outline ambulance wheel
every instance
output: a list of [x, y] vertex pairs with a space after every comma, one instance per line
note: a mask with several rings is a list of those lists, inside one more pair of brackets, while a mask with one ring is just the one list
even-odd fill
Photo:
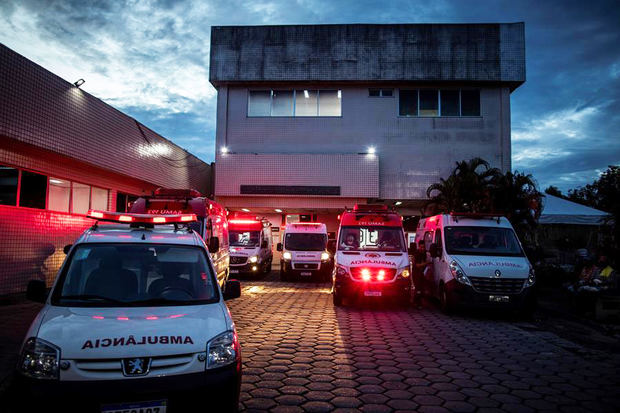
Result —
[[332, 294], [333, 301], [333, 305], [337, 307], [343, 306], [342, 305], [342, 297], [334, 291]]
[[440, 303], [440, 307], [441, 311], [445, 314], [449, 314], [452, 312], [453, 308], [453, 303], [445, 288], [444, 284], [441, 284], [440, 287], [439, 295]]

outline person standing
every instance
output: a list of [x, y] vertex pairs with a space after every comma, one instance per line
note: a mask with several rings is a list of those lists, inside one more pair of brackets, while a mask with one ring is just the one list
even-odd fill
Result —
[[413, 281], [415, 290], [414, 291], [414, 303], [418, 309], [422, 309], [422, 298], [425, 287], [425, 277], [424, 273], [428, 263], [427, 253], [424, 241], [420, 240], [418, 243], [418, 247], [413, 256]]

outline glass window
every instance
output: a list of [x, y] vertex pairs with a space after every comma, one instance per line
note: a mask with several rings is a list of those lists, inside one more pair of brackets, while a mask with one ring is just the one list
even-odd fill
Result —
[[297, 90], [296, 93], [295, 116], [318, 116], [318, 94], [316, 90]]
[[389, 97], [393, 96], [393, 90], [391, 89], [381, 89], [381, 96], [384, 97]]
[[270, 116], [271, 95], [271, 91], [249, 91], [248, 116]]
[[419, 91], [420, 110], [419, 113], [420, 116], [438, 116], [438, 90], [432, 90], [424, 89]]
[[283, 90], [274, 90], [272, 93], [272, 97], [271, 116], [293, 116], [293, 91]]
[[108, 210], [108, 200], [109, 190], [95, 187], [92, 187], [91, 201], [90, 208], [97, 210]]
[[295, 251], [321, 251], [325, 250], [327, 243], [327, 234], [305, 233], [287, 233], [285, 236], [284, 245], [285, 249]]
[[418, 90], [400, 90], [399, 95], [399, 116], [418, 116]]
[[480, 94], [479, 90], [461, 90], [461, 116], [480, 116]]
[[377, 97], [381, 96], [381, 90], [379, 89], [369, 89], [369, 96], [372, 97]]
[[50, 210], [64, 212], [69, 212], [69, 204], [71, 188], [71, 183], [68, 181], [50, 177], [49, 182], [48, 209]]
[[32, 208], [45, 209], [46, 205], [47, 185], [47, 176], [27, 171], [22, 171], [19, 202], [19, 206]]
[[445, 227], [446, 247], [447, 252], [452, 255], [469, 255], [492, 256], [523, 256], [524, 254], [512, 229], [508, 228], [485, 227], [475, 226], [471, 227], [467, 226], [460, 227]]
[[320, 90], [319, 95], [319, 116], [341, 116], [341, 90]]
[[260, 245], [259, 239], [260, 235], [260, 231], [249, 231], [233, 230], [229, 230], [229, 242], [231, 246], [256, 247]]
[[155, 307], [161, 306], [203, 304], [217, 300], [217, 290], [215, 281], [205, 253], [202, 249], [194, 247], [147, 244], [82, 244], [77, 247], [70, 256], [66, 269], [61, 275], [52, 295], [53, 304], [79, 307], [96, 306], [116, 307], [139, 306]]
[[19, 170], [14, 168], [2, 166], [0, 164], [0, 205], [10, 205], [15, 206], [17, 203], [17, 192], [18, 184]]
[[440, 94], [441, 98], [441, 116], [460, 116], [459, 103], [459, 90], [441, 90]]
[[406, 251], [402, 229], [397, 228], [379, 227], [374, 226], [372, 227], [343, 227], [340, 234], [340, 241], [339, 250], [376, 251]]
[[74, 182], [72, 189], [72, 207], [71, 212], [77, 214], [85, 214], [88, 212], [90, 204], [90, 194], [91, 186], [83, 184]]

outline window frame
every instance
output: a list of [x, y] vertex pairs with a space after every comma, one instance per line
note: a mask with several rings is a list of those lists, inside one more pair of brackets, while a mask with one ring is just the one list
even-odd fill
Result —
[[[280, 88], [276, 89], [250, 88], [246, 89], [247, 92], [246, 97], [246, 118], [256, 118], [260, 119], [273, 118], [287, 119], [296, 118], [302, 119], [325, 118], [343, 118], [342, 101], [342, 89], [337, 88], [335, 89], [307, 89], [301, 88], [301, 89], [293, 87], [294, 88]], [[312, 90], [317, 92], [317, 115], [305, 116], [296, 116], [297, 90]], [[277, 116], [271, 115], [273, 106], [273, 90], [286, 91], [291, 91], [293, 94], [293, 116]], [[270, 91], [270, 100], [269, 111], [270, 115], [266, 116], [252, 116], [249, 114], [250, 106], [250, 92], [265, 92]], [[340, 97], [338, 98], [340, 102], [340, 115], [320, 115], [320, 97], [321, 91], [336, 91]]]
[[[394, 98], [395, 96], [394, 92], [394, 88], [368, 88], [368, 97], [371, 98]], [[380, 92], [379, 93], [379, 95], [375, 96], [370, 95], [371, 90]], [[384, 95], [383, 92], [388, 90], [391, 91], [391, 95]]]
[[[458, 91], [459, 99], [458, 105], [459, 115], [442, 115], [441, 106], [441, 87], [437, 88], [398, 88], [398, 100], [397, 117], [406, 119], [415, 118], [424, 118], [428, 119], [443, 118], [482, 118], [483, 106], [481, 96], [481, 88], [444, 88], [444, 90]], [[420, 90], [437, 90], [438, 108], [438, 115], [436, 116], [420, 115]], [[468, 91], [478, 91], [479, 95], [479, 115], [462, 115], [462, 91]], [[401, 106], [400, 94], [402, 90], [408, 92], [417, 91], [417, 115], [402, 115], [400, 110]]]

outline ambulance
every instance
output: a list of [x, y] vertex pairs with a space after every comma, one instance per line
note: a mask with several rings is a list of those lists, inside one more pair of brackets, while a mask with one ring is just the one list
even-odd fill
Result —
[[273, 258], [272, 243], [272, 234], [271, 223], [266, 219], [257, 217], [253, 215], [238, 213], [234, 213], [228, 217], [228, 226], [230, 253], [230, 274], [268, 274], [271, 270]]
[[229, 280], [224, 291], [219, 287], [211, 257], [203, 240], [191, 227], [197, 220], [195, 214], [156, 215], [89, 211], [88, 216], [97, 220], [71, 247], [48, 295], [43, 281], [33, 279], [28, 286], [27, 298], [45, 304], [27, 332], [18, 361], [16, 383], [16, 411], [64, 411], [114, 413], [121, 412], [168, 413], [190, 411], [235, 411], [238, 405], [241, 376], [241, 358], [239, 342], [233, 321], [224, 300], [240, 297], [240, 286], [237, 280]]
[[506, 307], [531, 313], [535, 305], [534, 287], [536, 280], [534, 270], [527, 258], [519, 240], [507, 218], [497, 214], [451, 213], [424, 218], [419, 221], [416, 233], [416, 240], [424, 240], [430, 265], [426, 282], [430, 294], [438, 298], [442, 309], [447, 313], [458, 306], [467, 305], [497, 308]]
[[328, 236], [326, 225], [322, 223], [312, 222], [297, 222], [287, 224], [282, 233], [282, 243], [278, 243], [277, 250], [282, 252], [282, 258], [280, 262], [281, 268], [280, 276], [282, 281], [289, 281], [293, 279], [310, 279], [321, 280], [328, 277], [329, 263], [331, 257], [327, 249]]
[[151, 197], [140, 197], [132, 204], [130, 212], [134, 213], [162, 215], [190, 213], [196, 215], [197, 221], [191, 224], [192, 229], [200, 235], [208, 246], [217, 274], [218, 283], [223, 288], [229, 274], [229, 260], [228, 227], [226, 211], [222, 206], [206, 197], [196, 190], [158, 188]]
[[337, 241], [332, 291], [334, 305], [341, 306], [344, 300], [365, 297], [372, 299], [387, 297], [405, 304], [410, 303], [412, 287], [410, 263], [401, 216], [384, 205], [355, 205], [354, 209], [345, 210], [340, 217], [340, 226]]

